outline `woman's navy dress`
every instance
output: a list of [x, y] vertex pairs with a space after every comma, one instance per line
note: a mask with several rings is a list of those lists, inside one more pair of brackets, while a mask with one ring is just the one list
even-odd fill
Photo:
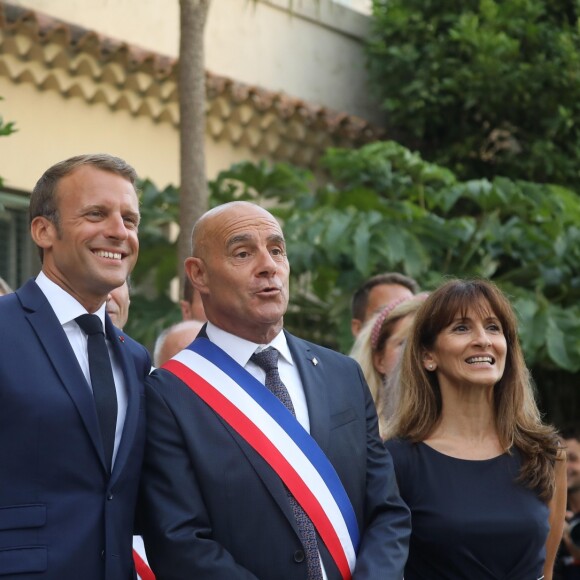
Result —
[[534, 492], [516, 482], [522, 459], [518, 451], [486, 460], [469, 460], [459, 459], [440, 453], [424, 443], [414, 443], [401, 439], [388, 440], [386, 445], [392, 455], [401, 496], [407, 502], [412, 514], [412, 531], [408, 561], [405, 570], [405, 580], [535, 580], [542, 577], [545, 557], [545, 544], [549, 528], [549, 508]]

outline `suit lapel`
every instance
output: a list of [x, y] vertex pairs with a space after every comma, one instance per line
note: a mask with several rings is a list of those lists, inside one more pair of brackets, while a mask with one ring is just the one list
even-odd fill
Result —
[[310, 425], [310, 433], [322, 450], [326, 453], [328, 449], [330, 430], [330, 417], [329, 394], [331, 383], [326, 370], [324, 361], [314, 355], [308, 343], [295, 337], [285, 331], [288, 344], [299, 373], [305, 393], [308, 409]]
[[65, 333], [52, 308], [34, 281], [31, 280], [16, 292], [25, 311], [25, 315], [44, 349], [53, 367], [60, 378], [63, 386], [71, 398], [79, 413], [95, 449], [105, 469], [104, 453], [100, 436], [95, 406], [90, 387], [87, 382]]
[[112, 478], [113, 482], [117, 479], [121, 471], [127, 460], [128, 455], [133, 448], [138, 422], [139, 412], [139, 408], [141, 403], [140, 396], [139, 381], [132, 358], [127, 346], [125, 345], [123, 333], [113, 326], [108, 315], [105, 315], [105, 326], [107, 337], [111, 342], [116, 359], [120, 363], [124, 378], [127, 395], [127, 410], [121, 439], [113, 467]]

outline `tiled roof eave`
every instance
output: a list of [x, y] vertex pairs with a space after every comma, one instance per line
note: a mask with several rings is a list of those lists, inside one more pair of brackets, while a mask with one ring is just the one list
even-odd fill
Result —
[[[90, 30], [0, 0], [0, 76], [7, 77], [14, 82], [30, 82], [40, 90], [54, 90], [66, 97], [81, 98], [90, 103], [103, 102], [112, 110], [126, 110], [133, 115], [147, 115], [156, 122], [179, 126], [177, 82], [177, 60], [109, 38]], [[311, 104], [302, 100], [206, 72], [207, 116], [207, 132], [215, 141], [228, 140], [233, 146], [242, 145], [263, 156], [290, 161], [311, 166], [328, 146], [356, 146], [380, 138], [380, 131], [361, 118]]]

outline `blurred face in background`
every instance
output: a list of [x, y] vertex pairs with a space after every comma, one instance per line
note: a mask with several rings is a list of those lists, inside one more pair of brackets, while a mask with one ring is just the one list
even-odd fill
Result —
[[383, 346], [373, 353], [373, 364], [378, 373], [384, 376], [388, 376], [394, 369], [402, 353], [413, 318], [410, 314], [400, 318], [394, 322], [391, 329], [384, 342]]
[[373, 287], [369, 293], [365, 316], [363, 323], [384, 306], [394, 301], [413, 297], [413, 293], [407, 288], [399, 284], [380, 284]]
[[566, 448], [567, 474], [567, 481], [568, 493], [580, 491], [580, 442], [575, 438], [573, 439], [565, 439]]
[[126, 281], [123, 285], [113, 290], [108, 294], [107, 301], [106, 310], [114, 325], [119, 328], [123, 329], [128, 319], [130, 302], [129, 289], [127, 282]]
[[383, 307], [392, 302], [412, 298], [413, 294], [410, 289], [400, 284], [378, 284], [369, 291], [364, 317], [362, 320], [355, 318], [351, 319], [351, 330], [354, 337], [358, 336], [362, 328], [363, 324], [379, 311]]

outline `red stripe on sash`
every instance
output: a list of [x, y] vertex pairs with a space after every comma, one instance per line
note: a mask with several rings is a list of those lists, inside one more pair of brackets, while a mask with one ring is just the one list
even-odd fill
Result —
[[260, 429], [229, 400], [204, 379], [185, 365], [175, 360], [171, 359], [162, 366], [179, 378], [230, 425], [237, 432], [261, 455], [280, 477], [309, 516], [333, 558], [344, 580], [350, 580], [351, 572], [341, 544], [333, 526], [316, 498], [295, 470], [280, 452]]
[[133, 548], [133, 558], [135, 566], [136, 571], [138, 575], [141, 580], [156, 580], [155, 576], [147, 564]]

